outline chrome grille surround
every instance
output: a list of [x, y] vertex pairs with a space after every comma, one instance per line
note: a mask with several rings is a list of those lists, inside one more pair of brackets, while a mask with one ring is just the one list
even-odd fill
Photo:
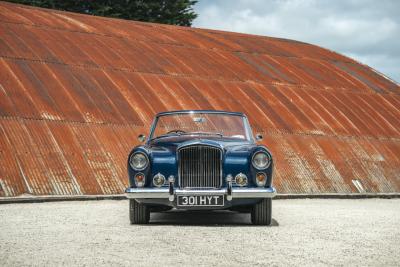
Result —
[[202, 145], [191, 145], [178, 149], [178, 159], [179, 165], [178, 169], [179, 187], [188, 189], [217, 188], [221, 188], [222, 184], [222, 149], [214, 146]]

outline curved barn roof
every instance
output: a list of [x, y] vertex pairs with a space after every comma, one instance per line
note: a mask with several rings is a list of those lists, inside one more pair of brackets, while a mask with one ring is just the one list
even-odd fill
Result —
[[290, 40], [243, 34], [119, 20], [41, 9], [0, 2], [0, 196], [15, 196], [25, 193], [44, 195], [114, 194], [122, 192], [127, 184], [126, 169], [126, 158], [139, 133], [147, 132], [153, 115], [158, 112], [185, 109], [213, 109], [244, 112], [249, 118], [255, 131], [264, 133], [266, 144], [274, 154], [276, 161], [275, 184], [280, 193], [313, 193], [398, 192], [400, 188], [400, 86], [368, 67], [334, 52], [306, 43]]

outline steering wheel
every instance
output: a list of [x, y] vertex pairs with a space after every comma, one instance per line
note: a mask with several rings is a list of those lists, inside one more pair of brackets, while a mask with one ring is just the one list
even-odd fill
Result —
[[187, 132], [179, 129], [175, 129], [170, 131], [169, 131], [165, 134], [175, 133], [179, 133], [177, 134], [181, 133], [185, 133]]

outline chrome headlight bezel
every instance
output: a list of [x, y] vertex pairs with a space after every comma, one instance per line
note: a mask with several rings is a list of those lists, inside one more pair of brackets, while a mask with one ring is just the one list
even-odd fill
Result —
[[[142, 171], [146, 169], [148, 167], [149, 163], [149, 159], [147, 155], [145, 153], [141, 152], [136, 152], [132, 154], [129, 159], [129, 164], [132, 169], [136, 171]], [[146, 161], [146, 162], [143, 166], [139, 167], [138, 166], [134, 166], [133, 159], [137, 156], [143, 156]]]
[[[158, 174], [154, 175], [153, 180], [153, 184], [154, 186], [159, 188], [163, 186], [165, 183], [166, 179], [164, 175], [160, 173], [156, 173]], [[157, 180], [159, 179], [163, 181], [162, 182], [161, 184], [157, 184], [156, 181]]]
[[[264, 170], [268, 168], [271, 164], [271, 157], [268, 152], [262, 151], [258, 151], [254, 153], [252, 157], [252, 165], [255, 169], [260, 170]], [[261, 166], [256, 164], [255, 162], [255, 158], [257, 155], [261, 155], [261, 154], [265, 155], [266, 159], [267, 159], [267, 163], [265, 165]]]
[[[247, 176], [243, 173], [240, 173], [235, 176], [235, 184], [241, 187], [247, 186], [248, 184], [248, 180]], [[239, 182], [242, 181], [242, 183]]]

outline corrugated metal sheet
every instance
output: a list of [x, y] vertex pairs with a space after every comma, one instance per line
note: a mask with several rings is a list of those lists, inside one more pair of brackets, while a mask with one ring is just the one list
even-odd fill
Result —
[[125, 166], [128, 152], [137, 143], [136, 135], [147, 131], [155, 113], [168, 110], [185, 109], [221, 109], [246, 112], [255, 130], [265, 135], [264, 143], [271, 148], [276, 160], [276, 176], [275, 183], [280, 193], [354, 193], [358, 191], [352, 180], [359, 180], [366, 192], [400, 192], [400, 86], [368, 67], [336, 53], [316, 46], [296, 41], [234, 33], [170, 26], [103, 18], [35, 8], [0, 2], [0, 196], [16, 196], [26, 193], [37, 195], [113, 194], [122, 192], [127, 183]]

